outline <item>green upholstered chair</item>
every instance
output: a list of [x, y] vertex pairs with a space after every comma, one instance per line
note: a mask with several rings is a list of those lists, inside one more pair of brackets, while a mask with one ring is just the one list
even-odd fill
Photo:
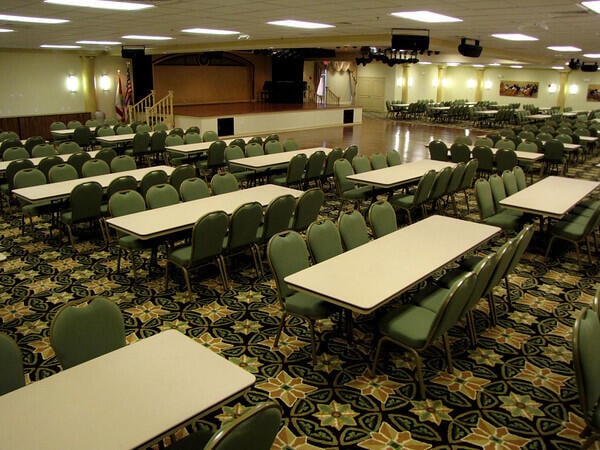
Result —
[[368, 218], [374, 237], [377, 238], [396, 231], [398, 227], [397, 224], [396, 212], [391, 204], [384, 200], [380, 200], [375, 202], [369, 207]]
[[82, 123], [78, 120], [71, 120], [67, 122], [67, 128], [70, 129], [74, 129], [82, 126]]
[[5, 171], [4, 176], [5, 181], [0, 186], [0, 192], [2, 195], [3, 201], [5, 201], [8, 207], [13, 199], [12, 195], [12, 191], [14, 187], [14, 178], [17, 172], [23, 169], [31, 168], [35, 167], [32, 161], [28, 159], [17, 159], [11, 161], [8, 165]]
[[362, 173], [371, 171], [372, 169], [369, 159], [364, 155], [356, 155], [352, 160], [352, 167], [355, 173]]
[[307, 163], [307, 157], [304, 153], [300, 153], [294, 155], [288, 163], [286, 173], [283, 175], [274, 175], [269, 178], [270, 183], [283, 186], [300, 188], [304, 182], [304, 173]]
[[429, 195], [428, 202], [430, 205], [432, 211], [442, 211], [443, 203], [443, 197], [447, 194], [448, 190], [448, 185], [452, 176], [453, 168], [451, 167], [446, 167], [441, 170], [437, 172]]
[[198, 143], [202, 142], [202, 137], [199, 133], [193, 132], [186, 132], [184, 136], [184, 143], [187, 144]]
[[475, 140], [474, 145], [475, 146], [481, 146], [490, 147], [490, 148], [494, 146], [494, 142], [491, 138], [487, 137], [480, 137]]
[[291, 151], [298, 150], [299, 146], [295, 139], [291, 138], [288, 138], [283, 144], [284, 151]]
[[168, 182], [168, 175], [164, 170], [160, 169], [156, 169], [149, 172], [145, 174], [142, 178], [140, 182], [139, 190], [143, 197], [145, 198], [147, 192], [150, 187], [159, 184], [163, 184]]
[[294, 231], [285, 231], [272, 237], [267, 246], [267, 258], [276, 282], [279, 300], [283, 309], [283, 313], [274, 344], [276, 349], [288, 315], [300, 317], [308, 321], [311, 333], [311, 344], [313, 365], [316, 361], [317, 345], [315, 333], [315, 321], [327, 318], [335, 310], [331, 304], [309, 294], [293, 290], [283, 279], [287, 276], [309, 267], [309, 253], [305, 241], [300, 234]]
[[347, 180], [347, 176], [354, 174], [351, 164], [344, 158], [334, 161], [334, 172], [336, 192], [341, 201], [340, 207], [341, 212], [345, 201], [352, 201], [355, 205], [356, 208], [360, 202], [372, 196], [374, 190], [369, 186], [364, 186], [358, 187], [351, 181]]
[[241, 415], [226, 423], [213, 435], [210, 430], [199, 430], [170, 445], [168, 449], [177, 450], [230, 450], [234, 449], [255, 450], [270, 450], [281, 426], [282, 416], [280, 407], [274, 401], [253, 406], [243, 411]]
[[519, 191], [525, 189], [527, 186], [526, 176], [525, 172], [522, 167], [518, 166], [517, 166], [512, 170], [517, 186], [517, 190]]
[[183, 139], [185, 133], [183, 129], [180, 127], [173, 127], [173, 128], [169, 130], [168, 134], [171, 135], [177, 135]]
[[210, 191], [208, 186], [206, 182], [202, 179], [197, 177], [187, 178], [181, 182], [179, 191], [182, 201], [188, 201], [195, 200], [203, 198], [210, 196]]
[[325, 194], [320, 188], [312, 188], [311, 189], [304, 191], [297, 200], [293, 216], [291, 217], [289, 228], [299, 232], [305, 231], [311, 223], [317, 219], [325, 200]]
[[496, 141], [494, 146], [499, 149], [515, 150], [516, 147], [514, 142], [512, 140], [504, 138], [497, 141]]
[[517, 166], [517, 157], [514, 149], [500, 149], [496, 152], [495, 156], [496, 172], [502, 174], [506, 170], [511, 170]]
[[270, 141], [280, 141], [280, 136], [277, 134], [271, 134], [264, 138], [264, 143], [266, 143]]
[[472, 157], [478, 161], [477, 173], [479, 177], [483, 176], [487, 177], [495, 171], [494, 162], [494, 155], [491, 148], [482, 146], [475, 146], [472, 151]]
[[92, 159], [89, 153], [85, 151], [78, 151], [78, 152], [70, 154], [66, 162], [76, 169], [79, 176], [80, 177], [84, 176], [82, 168], [84, 163]]
[[567, 168], [567, 159], [565, 155], [563, 143], [555, 139], [552, 139], [544, 143], [544, 156], [543, 161], [545, 165], [545, 173], [550, 174], [555, 173], [558, 175], [565, 175]]
[[49, 180], [49, 172], [52, 167], [56, 165], [64, 163], [63, 159], [57, 155], [48, 156], [43, 158], [39, 163], [37, 167], [45, 175], [47, 180]]
[[457, 163], [462, 162], [467, 163], [471, 158], [471, 151], [467, 144], [454, 142], [456, 143], [452, 144], [449, 150], [450, 152], [450, 158], [452, 162]]
[[165, 289], [168, 289], [169, 273], [169, 266], [173, 265], [180, 268], [183, 272], [187, 288], [188, 299], [191, 299], [192, 292], [189, 272], [213, 262], [217, 264], [224, 289], [228, 289], [225, 264], [223, 257], [223, 242], [228, 230], [229, 217], [224, 211], [214, 211], [199, 218], [193, 227], [191, 234], [191, 240], [190, 244], [184, 244], [170, 249], [167, 255], [165, 269]]
[[598, 407], [600, 399], [600, 360], [597, 356], [597, 344], [600, 339], [600, 321], [596, 312], [585, 306], [577, 315], [573, 330], [573, 363], [580, 407], [586, 427], [580, 436], [587, 438], [581, 448], [588, 448], [600, 438], [600, 411]]
[[248, 181], [254, 176], [255, 172], [254, 170], [248, 170], [241, 166], [235, 164], [235, 159], [242, 159], [246, 157], [242, 148], [236, 145], [230, 145], [225, 148], [224, 152], [224, 156], [227, 163], [229, 173], [231, 173], [241, 182]]
[[271, 154], [280, 153], [284, 151], [283, 146], [278, 140], [268, 140], [270, 141], [265, 141], [264, 146], [265, 155], [266, 154]]
[[370, 163], [373, 170], [381, 169], [384, 168], [388, 167], [387, 158], [386, 159], [386, 154], [382, 153], [376, 153], [371, 155], [370, 159]]
[[4, 150], [2, 154], [2, 159], [5, 161], [13, 161], [19, 159], [25, 159], [30, 157], [30, 155], [26, 148], [19, 146], [14, 147], [9, 147]]
[[387, 165], [390, 166], [400, 165], [402, 163], [400, 155], [397, 151], [393, 150], [386, 152], [386, 155]]
[[312, 258], [315, 263], [319, 263], [335, 256], [340, 255], [344, 251], [340, 234], [337, 226], [329, 219], [313, 222], [308, 228], [306, 234], [306, 238]]
[[[507, 197], [508, 196], [512, 195], [518, 192], [519, 190], [514, 170], [507, 170], [502, 173], [502, 179], [504, 186]], [[522, 173], [522, 168], [521, 171]]]
[[232, 192], [239, 190], [239, 183], [233, 174], [229, 173], [224, 173], [222, 174], [215, 174], [212, 178], [210, 182], [211, 190], [214, 195], [217, 195], [225, 193]]
[[200, 171], [200, 174], [204, 174], [206, 180], [208, 176], [212, 174], [216, 174], [218, 170], [226, 165], [224, 153], [227, 145], [223, 140], [215, 140], [209, 146], [206, 159], [203, 159], [196, 162], [196, 165]]
[[456, 136], [453, 143], [456, 144], [460, 144], [468, 146], [473, 144], [471, 137], [466, 135], [458, 135], [460, 136]]
[[76, 301], [67, 303], [56, 314], [51, 324], [50, 333], [50, 343], [63, 369], [67, 369], [120, 348], [126, 345], [123, 315], [119, 307], [109, 299], [102, 297], [87, 297]]
[[[37, 217], [46, 214], [50, 214], [52, 210], [53, 204], [52, 202], [30, 203], [19, 198], [22, 213], [21, 218], [21, 229], [23, 234], [25, 230], [25, 222], [26, 218], [29, 218], [30, 226], [33, 231], [33, 217]], [[27, 168], [19, 170], [15, 175], [13, 181], [15, 189], [28, 187], [46, 184], [47, 180], [42, 171], [36, 168]]]
[[165, 145], [167, 134], [165, 130], [160, 130], [154, 132], [151, 136], [150, 146], [149, 151], [149, 155], [156, 161], [163, 161], [165, 158]]
[[453, 207], [455, 216], [458, 216], [458, 210], [456, 200], [456, 195], [461, 189], [461, 184], [463, 180], [466, 168], [466, 164], [461, 162], [452, 169], [452, 173], [448, 182], [446, 193], [448, 202], [452, 202]]
[[206, 130], [202, 135], [202, 141], [205, 142], [210, 142], [217, 141], [219, 138], [218, 134], [214, 131], [210, 130]]
[[133, 128], [134, 127], [132, 127], [128, 125], [117, 125], [115, 131], [117, 136], [118, 135], [132, 134], [135, 132]]
[[496, 208], [492, 191], [489, 181], [484, 179], [478, 179], [475, 183], [475, 191], [480, 217], [480, 221], [487, 224], [497, 226], [501, 228], [505, 231], [514, 231], [521, 228], [521, 217], [508, 210], [497, 211]]
[[327, 155], [323, 169], [321, 175], [321, 185], [327, 182], [330, 189], [334, 178], [334, 163], [339, 159], [343, 158], [343, 153], [342, 149], [338, 147], [331, 150]]
[[436, 171], [430, 170], [420, 178], [419, 182], [415, 189], [410, 193], [406, 194], [396, 194], [390, 197], [388, 200], [395, 209], [400, 209], [406, 212], [410, 224], [414, 223], [411, 211], [415, 209], [420, 209], [424, 218], [427, 215], [425, 205], [430, 196], [436, 176]]
[[290, 229], [290, 224], [297, 204], [296, 199], [290, 194], [286, 194], [278, 197], [272, 200], [266, 208], [264, 214], [264, 220], [258, 231], [259, 243], [266, 244], [272, 236], [283, 231]]
[[196, 169], [194, 165], [190, 164], [181, 164], [175, 168], [169, 177], [169, 184], [173, 186], [177, 192], [180, 192], [181, 185], [184, 180], [192, 178], [196, 178]]
[[93, 223], [95, 221], [99, 221], [102, 215], [101, 206], [104, 192], [102, 187], [99, 183], [87, 181], [75, 186], [71, 192], [70, 197], [70, 208], [60, 214], [60, 218], [61, 222], [67, 229], [71, 245], [74, 246], [74, 241], [73, 228], [78, 224], [85, 222]]
[[105, 147], [107, 148], [103, 148], [97, 152], [94, 158], [99, 159], [107, 163], [110, 168], [112, 160], [117, 157], [117, 153], [115, 149], [110, 147]]
[[342, 242], [345, 250], [350, 250], [364, 244], [368, 243], [370, 240], [366, 223], [364, 218], [358, 210], [354, 210], [351, 212], [343, 212], [338, 219], [338, 227]]
[[167, 183], [163, 183], [161, 184], [153, 185], [148, 190], [145, 197], [147, 205], [149, 209], [154, 209], [176, 204], [180, 202], [179, 194], [177, 190], [171, 185]]
[[51, 167], [48, 173], [48, 181], [51, 183], [64, 181], [71, 180], [79, 178], [79, 175], [76, 169], [71, 164], [67, 163], [61, 163], [55, 165]]
[[52, 144], [48, 144], [44, 142], [45, 143], [41, 143], [34, 146], [31, 152], [31, 156], [34, 157], [43, 157], [56, 155], [56, 151], [53, 145]]
[[260, 156], [265, 154], [264, 149], [262, 145], [256, 142], [251, 142], [249, 141], [246, 145], [244, 149], [244, 150], [246, 157]]
[[72, 141], [65, 141], [67, 142], [62, 142], [58, 147], [58, 154], [64, 155], [65, 154], [71, 154], [79, 152], [82, 150], [80, 146], [76, 142]]
[[446, 144], [442, 141], [438, 140], [435, 140], [430, 142], [428, 146], [431, 160], [448, 161], [449, 159], [448, 152], [448, 148]]
[[131, 190], [136, 191], [138, 183], [135, 177], [128, 175], [123, 175], [113, 179], [109, 184], [106, 190], [106, 198], [110, 199], [114, 193], [118, 192], [122, 190]]
[[142, 165], [145, 157], [147, 157], [150, 153], [151, 135], [147, 132], [137, 132], [133, 139], [131, 148], [127, 148], [125, 151], [125, 154], [135, 158], [138, 165]]
[[4, 333], [0, 333], [0, 365], [2, 368], [0, 371], [0, 396], [24, 386], [25, 386], [25, 381], [22, 357], [21, 352], [17, 344], [11, 337]]
[[89, 127], [83, 126], [79, 126], [74, 129], [73, 140], [81, 147], [86, 150], [91, 148], [92, 144], [92, 133]]
[[0, 141], [0, 153], [4, 154], [4, 153], [8, 148], [15, 147], [20, 147], [24, 148], [27, 152], [28, 156], [29, 154], [29, 150], [28, 152], [24, 145], [18, 137], [13, 137], [11, 136], [6, 139], [2, 141]]
[[[166, 147], [171, 147], [175, 146], [184, 145], [183, 137], [175, 133], [164, 136], [164, 145], [163, 150]], [[182, 163], [188, 159], [187, 156], [182, 156], [179, 154], [166, 150], [165, 157], [167, 162], [173, 165], [178, 165]]]
[[88, 161], [84, 162], [82, 166], [82, 177], [88, 177], [109, 174], [110, 172], [110, 167], [104, 160], [93, 158]]
[[349, 145], [343, 152], [343, 158], [345, 158], [348, 162], [352, 163], [352, 161], [358, 154], [358, 146], [356, 145]]
[[[410, 352], [415, 361], [420, 394], [422, 398], [426, 397], [422, 369], [422, 362], [420, 353], [426, 349], [438, 339], [442, 337], [444, 341], [446, 356], [448, 360], [448, 372], [452, 371], [452, 360], [449, 342], [447, 336], [447, 331], [458, 322], [468, 301], [476, 280], [472, 273], [466, 273], [463, 277], [452, 285], [445, 294], [438, 311], [434, 312], [427, 308], [412, 304], [405, 304], [387, 313], [379, 320], [378, 327], [381, 337], [378, 342], [371, 373], [375, 373], [382, 346], [388, 340]], [[437, 295], [436, 291], [432, 295]]]
[[[96, 137], [102, 137], [115, 135], [115, 130], [112, 128], [108, 126], [102, 126], [104, 127], [99, 127], [96, 132]], [[102, 148], [112, 148], [116, 147], [116, 144], [97, 140], [96, 142], [99, 143]]]
[[233, 256], [250, 249], [254, 262], [257, 278], [263, 274], [262, 262], [258, 245], [260, 238], [259, 230], [263, 221], [263, 210], [262, 205], [258, 202], [251, 202], [240, 205], [233, 213], [230, 218], [228, 232], [223, 241], [223, 250], [226, 257], [231, 261]]
[[158, 131], [167, 131], [169, 127], [168, 126], [168, 125], [163, 122], [162, 122], [154, 125], [154, 128], [153, 128], [155, 132]]
[[306, 165], [306, 170], [304, 176], [304, 189], [308, 188], [311, 182], [314, 182], [317, 187], [320, 187], [321, 183], [321, 179], [327, 158], [327, 156], [324, 151], [320, 150], [319, 151], [313, 152], [308, 158]]
[[131, 156], [127, 155], [118, 155], [111, 160], [110, 165], [111, 172], [115, 173], [118, 172], [123, 172], [137, 169], [137, 164], [135, 159]]
[[239, 147], [242, 151], [245, 151], [246, 141], [242, 138], [236, 138], [232, 140], [231, 140], [228, 145], [231, 146], [235, 146]]

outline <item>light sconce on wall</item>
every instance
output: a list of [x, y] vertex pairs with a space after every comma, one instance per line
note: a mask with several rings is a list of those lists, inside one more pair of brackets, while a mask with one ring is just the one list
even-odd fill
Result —
[[577, 94], [579, 89], [577, 84], [571, 84], [568, 90], [570, 94]]
[[66, 81], [67, 90], [72, 93], [76, 92], [78, 88], [78, 81], [76, 76], [72, 74], [69, 74]]
[[111, 87], [110, 78], [108, 75], [104, 74], [102, 75], [101, 75], [99, 83], [100, 85], [101, 90], [105, 92], [110, 90]]
[[468, 79], [466, 83], [467, 88], [471, 89], [476, 87], [477, 83], [476, 84], [476, 80], [472, 79]]
[[551, 93], [556, 93], [557, 91], [557, 85], [554, 83], [552, 83], [548, 85], [548, 92]]
[[486, 80], [484, 83], [484, 89], [488, 90], [492, 88], [492, 81], [490, 80]]

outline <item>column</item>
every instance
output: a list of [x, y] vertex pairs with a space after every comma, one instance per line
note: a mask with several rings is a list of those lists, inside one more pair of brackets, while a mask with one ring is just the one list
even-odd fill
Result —
[[97, 104], [94, 75], [95, 77], [95, 56], [81, 56], [82, 90], [85, 110], [89, 112], [93, 115], [97, 109]]
[[446, 66], [438, 66], [438, 80], [436, 96], [436, 102], [438, 103], [442, 101], [443, 95], [443, 81], [444, 79]]
[[478, 102], [482, 100], [482, 95], [484, 86], [485, 72], [485, 68], [479, 68], [477, 71], [477, 75], [475, 91], [475, 95], [474, 102]]
[[402, 77], [402, 91], [401, 102], [404, 103], [409, 103], [408, 101], [409, 85], [409, 80], [410, 66], [406, 64], [404, 66], [403, 64]]
[[566, 101], [566, 97], [568, 86], [569, 71], [561, 71], [560, 74], [559, 85], [558, 89], [557, 106], [559, 107], [561, 112], [564, 111]]

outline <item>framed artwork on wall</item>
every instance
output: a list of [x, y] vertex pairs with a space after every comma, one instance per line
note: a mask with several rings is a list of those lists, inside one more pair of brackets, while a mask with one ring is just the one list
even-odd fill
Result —
[[588, 84], [587, 95], [587, 101], [595, 101], [600, 102], [600, 84], [590, 84], [589, 86]]
[[525, 97], [536, 98], [538, 93], [539, 84], [538, 82], [520, 81], [504, 81], [504, 80], [500, 82], [499, 95], [503, 96], [518, 97]]

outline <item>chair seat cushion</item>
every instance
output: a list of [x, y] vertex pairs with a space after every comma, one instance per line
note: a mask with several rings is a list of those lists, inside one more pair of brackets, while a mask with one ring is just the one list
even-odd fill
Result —
[[190, 264], [192, 253], [192, 245], [186, 245], [184, 246], [178, 247], [169, 252], [168, 259], [174, 263], [183, 266], [187, 266]]
[[428, 309], [436, 314], [441, 308], [450, 291], [449, 287], [444, 287], [443, 285], [438, 287], [434, 286], [430, 286], [418, 293], [413, 303], [424, 308]]
[[314, 319], [319, 319], [328, 317], [332, 313], [334, 309], [333, 305], [309, 294], [301, 292], [295, 292], [295, 293], [285, 298], [285, 307], [288, 312], [292, 314], [295, 314]]
[[285, 175], [281, 176], [276, 175], [272, 175], [269, 179], [269, 183], [278, 185], [282, 186], [286, 185], [287, 178]]
[[402, 305], [399, 308], [389, 312], [382, 317], [379, 322], [379, 329], [381, 333], [404, 345], [415, 348], [420, 348], [424, 346], [431, 327], [436, 318], [436, 314], [427, 308], [415, 305]]
[[136, 250], [140, 249], [149, 248], [151, 244], [148, 242], [130, 235], [124, 235], [119, 237], [118, 242], [119, 246], [129, 250]]
[[389, 201], [393, 206], [396, 206], [402, 208], [409, 208], [413, 206], [414, 200], [414, 195], [412, 194], [409, 194], [405, 195], [395, 195], [390, 198]]
[[516, 230], [520, 228], [522, 223], [521, 216], [516, 216], [507, 211], [502, 211], [484, 219], [484, 222], [489, 225], [497, 226], [505, 230]]
[[552, 234], [568, 239], [577, 241], [584, 237], [584, 233], [589, 220], [591, 220], [591, 217], [579, 217], [572, 220], [567, 221], [563, 220], [553, 223], [551, 229]]
[[372, 191], [372, 187], [368, 186], [364, 186], [360, 187], [356, 187], [343, 192], [343, 196], [348, 199], [360, 199], [364, 198], [368, 195], [370, 195]]

